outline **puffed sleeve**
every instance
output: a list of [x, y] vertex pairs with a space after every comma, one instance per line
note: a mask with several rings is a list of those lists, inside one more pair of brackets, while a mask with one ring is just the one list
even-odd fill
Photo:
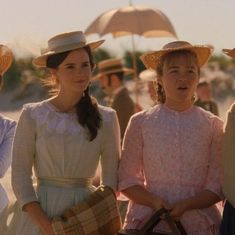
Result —
[[110, 116], [105, 120], [104, 121], [103, 138], [101, 152], [101, 184], [110, 186], [111, 187], [115, 190], [117, 190], [117, 182], [118, 172], [117, 174], [120, 155], [120, 129], [116, 113], [115, 111], [109, 111], [108, 115]]
[[35, 124], [30, 114], [30, 107], [25, 107], [22, 112], [19, 119], [18, 124], [16, 128], [15, 138], [13, 144], [13, 149], [12, 172], [12, 184], [13, 190], [19, 203], [22, 207], [26, 204], [30, 202], [38, 200], [33, 187], [32, 176], [32, 168], [34, 160], [35, 150], [35, 139], [36, 137]]
[[124, 138], [123, 146], [122, 150], [120, 163], [119, 170], [119, 190], [121, 191], [135, 185], [144, 185], [143, 168], [142, 156], [143, 152], [143, 145], [141, 128], [141, 124], [142, 118], [141, 113], [133, 116], [132, 117], [129, 122], [126, 131]]
[[222, 171], [221, 163], [222, 153], [222, 148], [223, 128], [223, 121], [216, 117], [213, 121], [212, 126], [212, 137], [211, 148], [208, 167], [208, 171], [207, 178], [205, 184], [205, 189], [213, 192], [218, 195], [221, 199], [223, 198], [222, 187], [221, 189]]
[[0, 151], [0, 178], [2, 178], [5, 174], [11, 163], [12, 159], [12, 144], [14, 136], [15, 130], [16, 122], [11, 120], [5, 119], [3, 117], [2, 121], [1, 130]]

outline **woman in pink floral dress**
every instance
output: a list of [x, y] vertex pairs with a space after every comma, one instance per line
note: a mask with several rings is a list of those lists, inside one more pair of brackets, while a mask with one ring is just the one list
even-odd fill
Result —
[[[212, 50], [206, 46], [194, 46], [187, 42], [181, 41], [176, 41], [165, 45], [161, 50], [144, 54], [141, 58], [147, 68], [155, 69], [158, 75], [157, 80], [158, 105], [132, 116], [125, 134], [119, 172], [119, 189], [130, 201], [124, 225], [125, 229], [140, 228], [156, 209], [163, 207], [169, 210], [174, 219], [181, 221], [189, 235], [199, 235], [219, 234], [219, 228], [221, 216], [215, 204], [223, 197], [220, 184], [221, 176], [221, 170], [219, 166], [219, 160], [221, 153], [221, 142], [223, 122], [216, 116], [193, 105], [194, 93], [200, 77], [200, 68], [207, 62]], [[153, 230], [159, 232], [169, 232], [168, 226], [162, 221]]]

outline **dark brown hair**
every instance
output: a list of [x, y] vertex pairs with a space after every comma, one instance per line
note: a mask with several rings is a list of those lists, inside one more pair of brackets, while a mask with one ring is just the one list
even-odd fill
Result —
[[[82, 126], [87, 128], [89, 133], [89, 140], [92, 141], [97, 135], [99, 127], [100, 128], [102, 120], [98, 108], [98, 104], [95, 98], [90, 96], [89, 91], [89, 85], [85, 91], [84, 90], [84, 94], [82, 97], [76, 105], [76, 110], [78, 121]], [[65, 59], [68, 56], [71, 51], [68, 51], [64, 52], [49, 56], [47, 60], [47, 68], [52, 68], [56, 69]], [[89, 60], [92, 71], [94, 67], [95, 66], [90, 48], [90, 47], [86, 46], [88, 47], [84, 47], [84, 49], [87, 53], [89, 57]]]
[[[162, 77], [163, 75], [163, 70], [164, 64], [170, 65], [171, 62], [176, 58], [182, 56], [186, 56], [190, 63], [190, 61], [196, 62], [196, 66], [197, 64], [199, 75], [200, 73], [200, 66], [199, 68], [197, 57], [195, 53], [191, 51], [187, 50], [180, 50], [178, 51], [173, 51], [166, 54], [161, 57], [160, 62], [157, 66], [156, 70], [157, 74], [157, 77]], [[156, 92], [157, 93], [156, 96], [157, 103], [165, 103], [166, 98], [165, 96], [165, 92], [161, 84], [157, 81]], [[194, 99], [194, 97], [191, 98]]]

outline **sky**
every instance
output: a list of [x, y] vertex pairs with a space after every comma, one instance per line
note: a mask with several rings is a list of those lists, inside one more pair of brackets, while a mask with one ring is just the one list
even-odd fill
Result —
[[[40, 48], [45, 47], [48, 39], [53, 36], [60, 33], [79, 30], [85, 31], [89, 24], [102, 13], [111, 9], [123, 7], [129, 5], [130, 0], [0, 0], [0, 26], [1, 30], [0, 37], [0, 43], [5, 44], [12, 48], [16, 55], [20, 56], [31, 54], [36, 57], [40, 52]], [[235, 47], [235, 0], [132, 0], [132, 5], [142, 5], [147, 6], [161, 10], [169, 19], [174, 27], [179, 39], [188, 41], [194, 44], [212, 44], [215, 48], [215, 53], [220, 53], [222, 48], [231, 48]], [[121, 57], [124, 51], [132, 49], [131, 39], [127, 36], [114, 39], [111, 35], [104, 35], [105, 42], [102, 47], [109, 50], [114, 56]], [[139, 36], [133, 36], [137, 50], [141, 51], [154, 50], [160, 49], [163, 45], [176, 39], [172, 38], [146, 38]], [[98, 35], [92, 35], [87, 37], [88, 41], [96, 40], [100, 39]]]

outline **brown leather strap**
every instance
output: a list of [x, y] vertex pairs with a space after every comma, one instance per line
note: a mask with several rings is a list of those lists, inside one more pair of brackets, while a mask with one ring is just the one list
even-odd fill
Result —
[[144, 234], [153, 231], [153, 229], [162, 219], [166, 221], [171, 230], [173, 235], [187, 235], [187, 234], [181, 223], [178, 221], [174, 221], [167, 210], [163, 208], [161, 208], [161, 209], [155, 212], [154, 214], [147, 222], [142, 228], [139, 232], [141, 233], [139, 234]]

